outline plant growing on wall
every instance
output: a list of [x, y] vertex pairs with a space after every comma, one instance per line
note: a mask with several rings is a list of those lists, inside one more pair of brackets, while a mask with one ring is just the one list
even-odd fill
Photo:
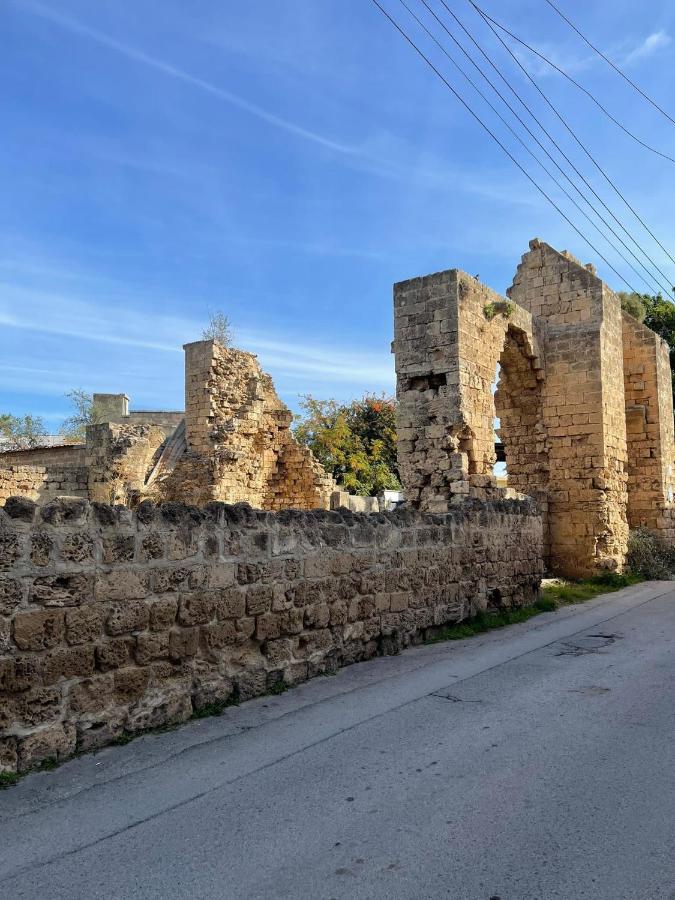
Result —
[[229, 319], [222, 311], [216, 311], [210, 314], [209, 323], [202, 333], [202, 340], [214, 340], [225, 347], [229, 347], [233, 344], [234, 334]]
[[513, 312], [514, 306], [510, 301], [493, 301], [486, 304], [483, 308], [483, 312], [486, 319], [491, 320], [498, 314], [501, 314], [506, 319], [510, 318]]
[[366, 496], [374, 495], [385, 489], [397, 490], [401, 488], [396, 459], [396, 402], [391, 398], [367, 394], [361, 399], [343, 405], [334, 400], [318, 400], [309, 395], [304, 396], [300, 404], [302, 411], [296, 418], [294, 429], [296, 439], [310, 449], [329, 474], [350, 493]]

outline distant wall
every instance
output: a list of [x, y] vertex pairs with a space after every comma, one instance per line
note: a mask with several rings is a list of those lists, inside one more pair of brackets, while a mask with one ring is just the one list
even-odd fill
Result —
[[123, 733], [183, 721], [204, 705], [263, 694], [281, 681], [290, 685], [355, 661], [394, 651], [487, 607], [516, 606], [534, 601], [542, 572], [542, 524], [530, 500], [469, 501], [444, 515], [432, 516], [410, 511], [364, 515], [326, 511], [273, 513], [215, 503], [201, 510], [177, 504], [143, 504], [135, 511], [74, 500], [58, 500], [39, 508], [23, 498], [13, 498], [0, 511], [0, 769], [24, 771], [50, 757], [61, 758], [108, 743]]
[[50, 447], [39, 447], [32, 449], [5, 452], [0, 454], [0, 469], [11, 465], [64, 466], [84, 466], [86, 462], [86, 447], [83, 443]]
[[37, 502], [44, 503], [58, 496], [88, 497], [88, 469], [83, 466], [59, 465], [33, 465], [13, 465], [0, 467], [0, 507], [9, 497], [20, 495]]

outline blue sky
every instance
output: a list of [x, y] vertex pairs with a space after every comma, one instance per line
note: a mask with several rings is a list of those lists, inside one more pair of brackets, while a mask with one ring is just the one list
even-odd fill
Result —
[[[239, 345], [257, 353], [289, 406], [303, 393], [343, 399], [393, 388], [391, 286], [394, 281], [456, 265], [503, 293], [530, 238], [537, 236], [596, 263], [592, 252], [501, 153], [367, 0], [191, 0], [95, 0], [5, 0], [0, 6], [0, 76], [3, 104], [0, 150], [0, 411], [41, 414], [52, 431], [69, 409], [63, 394], [71, 388], [130, 393], [134, 408], [182, 408], [182, 343], [198, 338], [211, 310], [223, 309], [233, 321]], [[649, 142], [675, 157], [675, 128], [622, 83], [541, 0], [483, 0], [483, 7], [593, 90], [609, 108]], [[569, 85], [531, 60], [527, 64], [666, 246], [675, 246], [673, 165], [638, 148]], [[675, 79], [675, 9], [672, 3], [616, 0], [608, 17], [606, 0], [559, 0], [566, 12], [672, 114]], [[465, 0], [447, 0], [514, 80], [609, 204], [633, 229], [632, 221], [499, 49]], [[505, 130], [453, 73], [450, 77], [501, 135]], [[675, 273], [662, 252], [649, 243], [654, 257], [675, 282]], [[407, 17], [398, 0], [382, 0], [403, 23]], [[624, 287], [602, 263], [599, 272], [616, 288]], [[606, 256], [622, 273], [633, 274], [608, 250]]]

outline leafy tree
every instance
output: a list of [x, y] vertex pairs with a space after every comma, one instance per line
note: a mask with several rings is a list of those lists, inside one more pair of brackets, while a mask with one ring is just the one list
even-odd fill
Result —
[[341, 405], [335, 400], [318, 400], [308, 395], [302, 398], [301, 404], [302, 413], [296, 418], [295, 435], [300, 442], [309, 448], [330, 474], [350, 493], [371, 496], [385, 489], [400, 489], [396, 455], [395, 400], [386, 397], [366, 394], [362, 399]]
[[619, 292], [618, 296], [621, 302], [622, 309], [627, 312], [640, 322], [643, 322], [646, 314], [646, 307], [644, 302], [642, 296], [636, 293]]
[[104, 412], [94, 403], [92, 395], [81, 389], [74, 389], [66, 394], [74, 409], [73, 413], [64, 420], [59, 433], [68, 441], [81, 442], [86, 439], [86, 426], [100, 424], [105, 420]]
[[3, 450], [18, 450], [29, 449], [39, 446], [46, 435], [45, 425], [41, 418], [29, 415], [19, 417], [9, 414], [0, 414], [0, 443]]
[[632, 315], [662, 337], [668, 344], [670, 348], [670, 360], [673, 385], [673, 396], [675, 402], [675, 303], [658, 295], [636, 294], [619, 293], [623, 309]]
[[221, 311], [216, 311], [211, 313], [208, 326], [203, 330], [202, 335], [203, 340], [215, 340], [223, 346], [228, 347], [232, 345], [234, 336], [232, 328], [228, 317]]

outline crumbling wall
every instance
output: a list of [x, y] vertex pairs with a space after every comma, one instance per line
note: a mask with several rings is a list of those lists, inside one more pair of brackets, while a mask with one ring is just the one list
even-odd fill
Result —
[[88, 496], [92, 501], [130, 506], [136, 506], [146, 493], [146, 480], [166, 439], [164, 430], [160, 427], [146, 424], [140, 425], [106, 423], [87, 427], [88, 475]]
[[539, 381], [542, 376], [542, 365], [530, 315], [461, 271], [453, 270], [397, 284], [394, 289], [394, 350], [396, 357], [398, 410], [397, 415], [399, 465], [407, 499], [413, 506], [435, 512], [446, 511], [457, 500], [466, 495], [485, 497], [495, 490], [493, 471], [495, 460], [495, 404], [492, 389], [500, 364], [502, 372], [500, 393], [503, 418], [501, 436], [509, 456], [509, 471], [513, 470], [514, 478], [532, 489], [545, 485], [547, 469], [545, 449], [536, 454], [524, 453], [521, 429], [540, 427]]
[[292, 415], [278, 397], [271, 378], [261, 370], [255, 355], [240, 350], [224, 347], [215, 341], [202, 341], [186, 345], [186, 435], [187, 451], [178, 462], [170, 475], [162, 480], [159, 488], [162, 498], [202, 505], [212, 500], [231, 502], [245, 501], [264, 509], [303, 508], [328, 508], [334, 483], [307, 449], [296, 442], [290, 430]]
[[433, 633], [435, 629], [490, 607], [517, 606], [534, 601], [542, 571], [542, 525], [531, 501], [468, 502], [444, 516], [427, 516], [411, 511], [366, 515], [341, 512], [261, 512], [244, 505], [211, 504], [200, 510], [177, 504], [156, 507], [146, 501], [136, 511], [61, 499], [40, 508], [22, 498], [14, 498], [0, 512], [0, 769], [25, 770], [49, 757], [64, 758], [76, 751], [97, 748], [123, 734], [182, 721], [202, 706], [263, 694], [279, 683], [294, 684], [349, 663], [396, 650]]

